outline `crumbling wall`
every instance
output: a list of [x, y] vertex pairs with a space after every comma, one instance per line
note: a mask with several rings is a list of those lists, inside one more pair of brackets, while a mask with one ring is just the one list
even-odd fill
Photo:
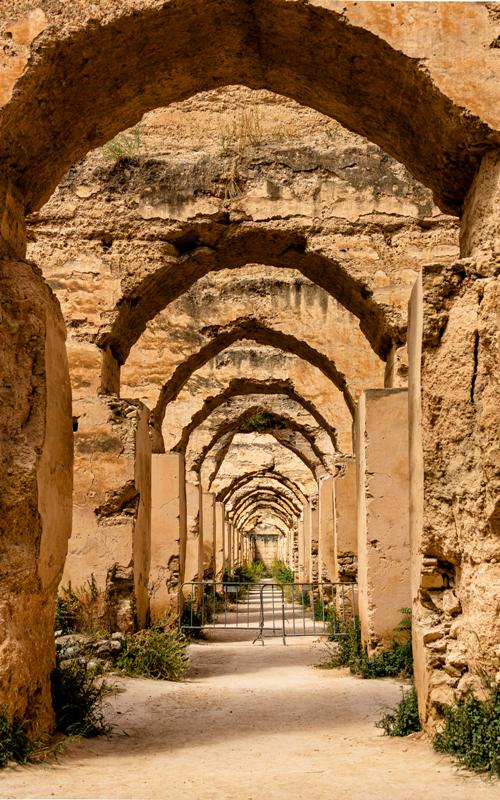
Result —
[[73, 447], [71, 425], [71, 394], [65, 347], [65, 329], [58, 302], [46, 285], [36, 267], [21, 261], [0, 261], [0, 363], [2, 399], [0, 466], [1, 483], [0, 490], [0, 654], [0, 695], [11, 711], [28, 720], [34, 734], [51, 726], [52, 716], [49, 676], [55, 661], [53, 630], [55, 593], [60, 579], [71, 529], [71, 504]]

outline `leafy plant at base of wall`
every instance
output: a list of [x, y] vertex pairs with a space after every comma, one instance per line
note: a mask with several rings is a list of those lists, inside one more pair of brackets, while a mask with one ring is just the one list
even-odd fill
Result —
[[401, 686], [401, 699], [398, 705], [394, 709], [383, 716], [379, 721], [375, 723], [376, 727], [383, 729], [386, 735], [402, 737], [421, 730], [418, 709], [418, 703], [416, 690], [414, 686], [406, 690]]
[[442, 706], [444, 717], [443, 729], [435, 736], [433, 744], [436, 751], [449, 754], [454, 757], [460, 765], [472, 771], [483, 772], [500, 777], [500, 688], [491, 688], [489, 697], [483, 701], [476, 698], [472, 691], [463, 699], [458, 700], [454, 706]]
[[26, 764], [29, 758], [31, 746], [25, 731], [23, 723], [16, 717], [11, 715], [5, 705], [0, 708], [0, 769], [12, 761], [22, 764]]
[[361, 641], [361, 630], [359, 621], [357, 617], [352, 620], [345, 620], [341, 619], [334, 608], [331, 612], [329, 640], [338, 642], [338, 650], [336, 654], [330, 652], [330, 661], [328, 666], [335, 667], [348, 666], [352, 674], [360, 675], [364, 678], [395, 677], [413, 677], [413, 663], [411, 637], [411, 618], [409, 609], [404, 608], [400, 610], [403, 615], [401, 623], [395, 628], [395, 632], [404, 634], [398, 638], [394, 638], [390, 647], [370, 656]]
[[202, 627], [204, 623], [210, 621], [207, 617], [205, 607], [201, 608], [193, 597], [189, 596], [183, 599], [182, 611], [180, 617], [179, 627], [189, 638], [198, 639], [202, 637]]
[[186, 652], [188, 641], [180, 632], [165, 631], [160, 627], [148, 628], [126, 637], [124, 650], [118, 657], [116, 666], [126, 674], [173, 681], [178, 681], [182, 680], [189, 666], [189, 659]]
[[250, 583], [254, 583], [258, 582], [263, 577], [264, 577], [267, 571], [265, 566], [262, 562], [257, 560], [258, 561], [249, 562], [243, 566], [243, 573]]
[[285, 584], [294, 582], [294, 572], [282, 561], [278, 560], [274, 560], [271, 565], [271, 574], [274, 579], [279, 583]]
[[103, 734], [109, 730], [109, 726], [105, 723], [102, 706], [105, 695], [109, 694], [112, 689], [106, 682], [96, 676], [95, 672], [88, 668], [88, 663], [86, 659], [71, 662], [63, 667], [58, 664], [52, 673], [51, 678], [52, 701], [56, 722], [56, 730], [67, 735], [91, 737]]
[[94, 634], [108, 630], [110, 626], [108, 617], [108, 608], [106, 592], [98, 587], [94, 576], [92, 573], [90, 577], [81, 587], [73, 589], [71, 584], [62, 588], [56, 600], [55, 621], [55, 630], [61, 630], [63, 634], [75, 632]]

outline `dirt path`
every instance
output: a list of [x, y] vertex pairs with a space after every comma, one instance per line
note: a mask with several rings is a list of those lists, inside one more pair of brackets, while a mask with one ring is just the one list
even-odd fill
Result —
[[459, 773], [449, 760], [434, 753], [425, 739], [389, 739], [373, 726], [383, 708], [397, 703], [400, 688], [392, 681], [362, 681], [338, 671], [317, 670], [310, 666], [322, 660], [319, 648], [295, 640], [285, 649], [277, 639], [263, 647], [246, 642], [206, 643], [191, 646], [193, 666], [189, 680], [180, 684], [133, 679], [122, 681], [126, 690], [113, 698], [109, 716], [116, 727], [110, 736], [74, 743], [56, 764], [4, 770], [0, 775], [0, 798], [128, 798], [135, 800], [279, 800], [329, 800], [341, 796], [354, 800], [421, 800], [427, 796], [446, 800], [492, 800], [499, 797], [499, 785]]

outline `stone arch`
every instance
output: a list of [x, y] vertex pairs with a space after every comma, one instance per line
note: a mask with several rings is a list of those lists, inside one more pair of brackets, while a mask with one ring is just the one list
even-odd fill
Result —
[[107, 376], [124, 363], [131, 349], [151, 319], [208, 273], [222, 270], [243, 268], [251, 264], [257, 264], [267, 267], [293, 269], [298, 271], [333, 297], [359, 320], [360, 328], [374, 351], [381, 359], [386, 360], [393, 346], [404, 343], [406, 335], [406, 324], [399, 311], [391, 306], [384, 306], [373, 298], [374, 287], [341, 263], [338, 253], [329, 253], [327, 238], [315, 236], [316, 231], [305, 228], [284, 229], [280, 225], [243, 222], [218, 222], [186, 226], [171, 243], [178, 254], [166, 256], [157, 270], [133, 284], [120, 299], [111, 317], [110, 329], [100, 337], [99, 344], [115, 367], [103, 369], [103, 389], [117, 388], [106, 386]]
[[[22, 192], [26, 209], [36, 209], [44, 202], [68, 168], [90, 150], [136, 122], [146, 110], [186, 98], [200, 91], [231, 84], [270, 89], [337, 119], [341, 124], [373, 141], [404, 164], [422, 182], [433, 189], [438, 204], [445, 210], [457, 213], [483, 153], [491, 146], [491, 129], [438, 88], [430, 69], [422, 69], [418, 60], [393, 47], [384, 37], [384, 24], [390, 26], [390, 15], [376, 33], [352, 22], [343, 13], [315, 3], [236, 0], [186, 0], [182, 4], [168, 3], [104, 16], [105, 9], [88, 20], [78, 7], [68, 9], [57, 27], [49, 27], [32, 42], [31, 57], [23, 69], [16, 72], [0, 124], [1, 158]], [[110, 96], [114, 99], [112, 110], [103, 115]], [[49, 105], [37, 102], [41, 93], [50, 99]], [[167, 40], [170, 47], [158, 46]]]
[[[318, 455], [312, 449], [309, 440], [304, 438], [304, 442], [298, 441], [290, 441], [285, 428], [281, 430], [270, 430], [265, 432], [274, 437], [278, 443], [299, 457], [303, 464], [316, 476], [325, 470], [324, 464]], [[209, 489], [216, 479], [223, 462], [225, 459], [235, 436], [242, 431], [236, 431], [231, 432], [228, 436], [228, 440], [224, 442], [216, 457], [214, 468], [209, 478]], [[302, 436], [302, 434], [298, 434], [294, 431], [295, 434]]]
[[257, 381], [249, 379], [233, 379], [222, 392], [213, 397], [209, 397], [205, 400], [201, 409], [194, 414], [189, 424], [185, 426], [176, 445], [172, 448], [172, 452], [185, 452], [191, 433], [208, 418], [211, 413], [230, 398], [234, 396], [252, 394], [279, 394], [284, 395], [295, 401], [300, 405], [317, 421], [318, 425], [328, 432], [334, 446], [337, 450], [335, 430], [317, 410], [313, 404], [299, 395], [290, 380], [271, 381]]
[[262, 499], [256, 504], [242, 513], [234, 523], [236, 528], [241, 529], [253, 518], [257, 515], [263, 512], [268, 513], [270, 517], [276, 517], [281, 519], [287, 529], [293, 528], [295, 517], [281, 507], [274, 501]]
[[247, 472], [245, 475], [237, 477], [230, 481], [226, 486], [221, 488], [217, 494], [217, 500], [223, 502], [229, 502], [232, 495], [243, 484], [251, 480], [265, 477], [283, 484], [292, 490], [296, 494], [297, 498], [302, 498], [304, 502], [308, 496], [299, 485], [299, 484], [287, 476], [277, 471], [272, 470], [256, 470], [253, 472]]
[[241, 489], [237, 497], [231, 502], [231, 508], [235, 513], [241, 508], [243, 504], [258, 497], [271, 496], [283, 502], [289, 510], [300, 514], [302, 506], [297, 499], [293, 492], [292, 492], [282, 485], [279, 488], [260, 479], [260, 480]]
[[300, 515], [300, 511], [296, 509], [282, 496], [271, 491], [267, 491], [260, 489], [251, 493], [241, 500], [234, 510], [233, 515], [233, 522], [237, 525], [242, 514], [246, 511], [250, 510], [256, 506], [258, 501], [266, 499], [275, 503], [278, 507], [282, 507], [288, 514], [295, 517]]
[[[205, 445], [193, 463], [193, 469], [200, 470], [208, 454], [220, 442], [222, 438], [230, 434], [234, 435], [235, 432], [242, 432], [242, 426], [249, 417], [262, 411], [267, 412], [265, 405], [251, 405], [244, 411], [231, 419], [227, 419], [217, 430], [207, 445]], [[325, 457], [317, 445], [312, 434], [302, 425], [288, 415], [271, 413], [272, 419], [283, 424], [286, 429], [300, 432], [307, 441], [315, 455], [322, 465], [326, 467], [327, 465]], [[232, 437], [228, 440], [224, 439], [221, 446], [224, 451], [229, 445]], [[220, 452], [215, 457], [215, 465], [220, 464]], [[217, 468], [214, 473], [210, 476], [209, 483], [211, 483], [213, 479], [212, 475], [217, 474]], [[272, 428], [268, 431], [274, 436]]]
[[315, 366], [341, 391], [351, 415], [354, 415], [355, 403], [347, 385], [345, 375], [339, 373], [334, 363], [307, 343], [262, 324], [257, 319], [237, 321], [228, 330], [218, 334], [213, 340], [179, 365], [171, 377], [164, 385], [153, 414], [155, 424], [160, 430], [166, 405], [174, 400], [194, 372], [232, 344], [241, 340], [250, 340], [262, 345], [268, 345], [294, 354]]

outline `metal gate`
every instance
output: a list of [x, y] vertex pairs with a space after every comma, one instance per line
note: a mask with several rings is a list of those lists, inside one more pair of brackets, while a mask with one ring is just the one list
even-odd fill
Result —
[[317, 636], [342, 633], [338, 628], [345, 622], [352, 619], [356, 613], [356, 583], [295, 583], [285, 584], [263, 581], [258, 584], [241, 583], [234, 581], [194, 581], [182, 584], [179, 596], [179, 627], [187, 633], [205, 629], [216, 630], [245, 630], [257, 632], [253, 642], [260, 641], [264, 644], [264, 636], [282, 636], [283, 644], [289, 636]]

